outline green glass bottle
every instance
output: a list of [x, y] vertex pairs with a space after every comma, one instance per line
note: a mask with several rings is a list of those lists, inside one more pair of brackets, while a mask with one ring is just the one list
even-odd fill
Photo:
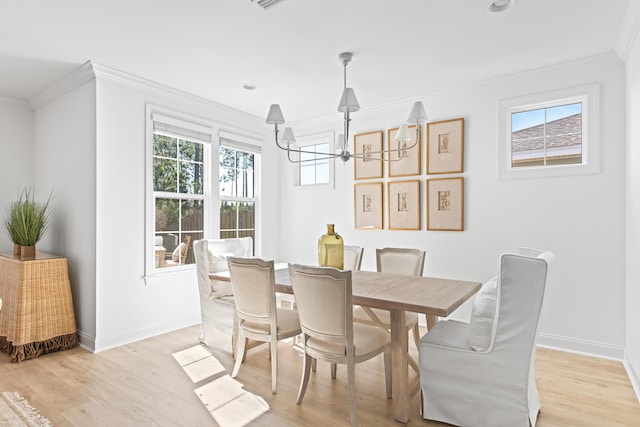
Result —
[[319, 266], [330, 266], [342, 270], [344, 266], [344, 243], [342, 237], [335, 232], [334, 228], [334, 224], [327, 224], [327, 234], [322, 235], [319, 240], [318, 244]]

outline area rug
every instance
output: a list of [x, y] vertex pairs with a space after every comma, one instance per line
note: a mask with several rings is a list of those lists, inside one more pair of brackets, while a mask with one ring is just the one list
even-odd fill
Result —
[[25, 399], [17, 392], [4, 391], [0, 396], [0, 426], [7, 427], [51, 427], [52, 423], [48, 419], [44, 417]]
[[194, 384], [209, 380], [209, 381], [193, 390], [220, 427], [241, 427], [246, 425], [269, 410], [269, 406], [264, 399], [243, 389], [243, 385], [229, 376], [222, 365], [205, 347], [198, 345], [172, 355]]

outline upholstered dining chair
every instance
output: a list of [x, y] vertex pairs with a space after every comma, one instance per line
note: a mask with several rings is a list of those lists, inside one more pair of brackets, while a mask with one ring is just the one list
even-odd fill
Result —
[[344, 248], [344, 264], [343, 269], [355, 271], [356, 270], [360, 270], [362, 261], [362, 257], [364, 248], [359, 246], [345, 245]]
[[297, 302], [299, 319], [303, 335], [304, 358], [302, 379], [297, 399], [299, 405], [302, 401], [308, 385], [312, 360], [317, 359], [332, 363], [332, 378], [335, 378], [335, 364], [346, 364], [348, 383], [351, 425], [356, 426], [355, 397], [355, 365], [383, 353], [384, 357], [387, 398], [391, 398], [390, 334], [379, 328], [367, 325], [353, 323], [352, 290], [351, 271], [342, 271], [329, 267], [316, 267], [288, 264], [294, 296]]
[[534, 360], [540, 313], [542, 306], [547, 276], [548, 264], [553, 258], [552, 252], [529, 249], [518, 249], [515, 254], [501, 255], [497, 276], [484, 284], [475, 299], [470, 323], [451, 320], [441, 320], [422, 338], [419, 350], [420, 380], [422, 395], [423, 418], [463, 426], [535, 426], [540, 404], [534, 373]]
[[272, 385], [272, 393], [277, 394], [277, 341], [301, 334], [297, 311], [276, 307], [274, 262], [255, 258], [246, 258], [228, 257], [227, 260], [236, 306], [239, 330], [238, 338], [236, 342], [236, 357], [234, 367], [231, 375], [232, 379], [237, 376], [246, 352], [248, 339], [269, 343], [270, 349]]
[[[377, 271], [380, 272], [418, 276], [422, 276], [424, 267], [425, 257], [425, 252], [417, 249], [403, 248], [385, 248], [381, 249], [376, 249], [376, 257]], [[384, 329], [390, 332], [390, 312], [385, 310], [363, 307], [357, 307], [354, 311], [354, 318], [356, 322], [365, 324], [374, 325]], [[408, 331], [412, 331], [414, 340], [416, 347], [419, 345], [420, 335], [417, 313], [405, 312], [405, 323]]]
[[238, 333], [237, 324], [237, 318], [235, 314], [235, 303], [231, 283], [211, 280], [208, 274], [228, 270], [226, 258], [229, 256], [248, 257], [253, 254], [253, 240], [250, 236], [242, 238], [218, 239], [202, 239], [194, 242], [193, 246], [200, 303], [201, 327], [199, 341], [209, 347], [223, 350], [235, 355], [235, 340]]

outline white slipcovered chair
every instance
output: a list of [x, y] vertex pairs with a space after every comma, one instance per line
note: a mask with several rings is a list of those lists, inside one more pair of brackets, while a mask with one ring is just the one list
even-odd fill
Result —
[[332, 378], [335, 378], [335, 364], [346, 364], [349, 394], [351, 426], [356, 426], [355, 399], [355, 364], [368, 360], [382, 353], [384, 354], [386, 388], [387, 398], [391, 398], [390, 334], [377, 327], [353, 323], [351, 271], [342, 271], [329, 267], [314, 267], [288, 264], [293, 290], [297, 303], [300, 322], [303, 334], [304, 357], [302, 378], [297, 399], [298, 405], [302, 402], [308, 383], [313, 359], [323, 360], [332, 363]]
[[[385, 248], [381, 249], [376, 249], [376, 257], [377, 271], [380, 272], [418, 276], [422, 276], [424, 267], [425, 256], [425, 252], [417, 249], [395, 248]], [[356, 322], [377, 326], [390, 331], [390, 311], [364, 307], [357, 307], [354, 311], [354, 318]], [[413, 336], [416, 347], [419, 345], [420, 335], [418, 320], [418, 314], [410, 312], [405, 312], [405, 323], [408, 331], [413, 331]]]
[[501, 255], [498, 276], [485, 283], [475, 299], [470, 323], [448, 320], [439, 321], [421, 340], [419, 350], [420, 381], [422, 396], [422, 418], [440, 421], [460, 426], [489, 427], [507, 426], [511, 427], [535, 425], [540, 406], [540, 401], [535, 382], [534, 371], [534, 359], [538, 325], [543, 299], [547, 275], [548, 262], [554, 257], [550, 252], [530, 249], [518, 249], [515, 254]]
[[269, 343], [270, 347], [272, 386], [272, 393], [277, 394], [277, 341], [301, 334], [297, 311], [276, 307], [275, 279], [274, 262], [255, 258], [244, 258], [228, 257], [227, 259], [236, 306], [236, 312], [238, 320], [239, 333], [236, 343], [236, 358], [231, 377], [236, 378], [245, 355], [249, 339]]
[[197, 278], [199, 291], [201, 314], [201, 332], [198, 340], [207, 346], [220, 349], [235, 354], [235, 338], [237, 334], [237, 319], [235, 313], [235, 303], [231, 283], [229, 282], [216, 281], [209, 279], [209, 273], [228, 271], [227, 262], [227, 256], [247, 257], [251, 256], [253, 251], [253, 242], [251, 236], [243, 238], [221, 239], [204, 239], [194, 242], [193, 247], [197, 270]]

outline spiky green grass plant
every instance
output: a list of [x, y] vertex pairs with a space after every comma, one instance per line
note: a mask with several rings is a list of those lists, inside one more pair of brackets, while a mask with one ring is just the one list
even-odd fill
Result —
[[3, 222], [5, 228], [14, 244], [25, 246], [34, 246], [39, 241], [46, 231], [49, 225], [50, 213], [50, 204], [52, 196], [51, 194], [45, 203], [41, 203], [34, 201], [34, 191], [29, 188], [25, 188], [17, 201], [12, 202], [6, 215]]

